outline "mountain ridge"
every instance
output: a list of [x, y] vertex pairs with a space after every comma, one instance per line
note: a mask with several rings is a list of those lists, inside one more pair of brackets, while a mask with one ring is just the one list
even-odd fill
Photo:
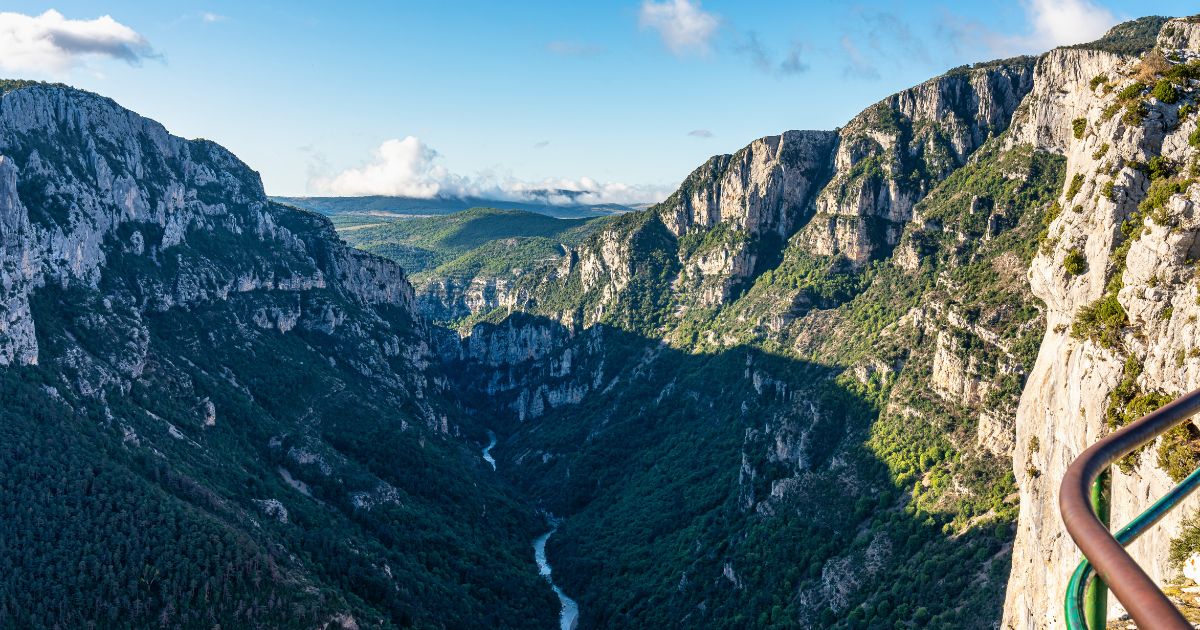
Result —
[[[557, 602], [533, 564], [531, 541], [545, 531], [539, 509], [562, 519], [546, 547], [556, 582], [579, 603], [580, 627], [1054, 627], [1061, 623], [1061, 591], [1079, 555], [1061, 529], [1053, 497], [1064, 466], [1094, 439], [1200, 383], [1200, 350], [1194, 349], [1200, 148], [1200, 21], [1147, 18], [1114, 29], [1101, 43], [958, 69], [883, 99], [834, 132], [784, 132], [701, 164], [671, 198], [650, 208], [583, 222], [584, 233], [539, 232], [488, 241], [444, 217], [412, 225], [454, 261], [428, 269], [415, 290], [401, 266], [348, 247], [328, 218], [267, 199], [257, 174], [211, 142], [185, 140], [101, 97], [59, 86], [6, 84], [0, 98], [0, 380], [5, 475], [0, 490], [13, 535], [0, 542], [0, 566], [33, 567], [0, 580], [0, 624], [251, 625], [334, 628], [552, 625]], [[1197, 435], [1185, 427], [1114, 470], [1114, 522], [1128, 518], [1200, 462]], [[1156, 580], [1171, 580], [1194, 539], [1195, 499], [1132, 548]], [[62, 591], [61, 575], [76, 575], [73, 594], [36, 607], [31, 594]], [[478, 452], [493, 431], [495, 471]]]

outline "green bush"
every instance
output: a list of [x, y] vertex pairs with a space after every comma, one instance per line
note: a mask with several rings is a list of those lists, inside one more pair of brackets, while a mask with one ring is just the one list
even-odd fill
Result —
[[1162, 155], [1158, 155], [1150, 159], [1146, 164], [1146, 169], [1152, 181], [1172, 177], [1176, 172], [1178, 167], [1174, 161]]
[[1108, 79], [1106, 75], [1102, 74], [1096, 76], [1091, 79], [1089, 83], [1090, 89], [1094, 91], [1096, 88], [1102, 84], [1107, 83]]
[[1186, 64], [1178, 64], [1169, 69], [1165, 74], [1166, 79], [1183, 84], [1186, 80], [1193, 79], [1200, 79], [1200, 61], [1193, 61]]
[[1073, 248], [1068, 253], [1064, 260], [1064, 268], [1069, 274], [1077, 276], [1083, 274], [1087, 269], [1087, 260], [1084, 254], [1078, 248]]
[[1127, 100], [1136, 98], [1141, 96], [1141, 95], [1146, 88], [1145, 84], [1140, 82], [1136, 82], [1119, 91], [1118, 98], [1121, 100]]
[[1111, 180], [1106, 182], [1102, 185], [1101, 190], [1101, 195], [1105, 198], [1110, 200], [1114, 200], [1114, 182]]
[[1080, 190], [1085, 180], [1084, 175], [1080, 173], [1076, 173], [1073, 177], [1066, 193], [1066, 198], [1069, 200], [1074, 198]]
[[1126, 124], [1132, 126], [1138, 126], [1143, 122], [1147, 113], [1146, 105], [1140, 101], [1131, 101], [1126, 106], [1125, 112], [1122, 116], [1122, 121]]
[[1120, 331], [1127, 325], [1128, 320], [1126, 312], [1118, 300], [1116, 294], [1110, 294], [1082, 308], [1072, 325], [1071, 333], [1074, 338], [1090, 340], [1106, 348], [1115, 348], [1120, 342]]
[[1177, 569], [1181, 569], [1186, 560], [1194, 553], [1200, 551], [1200, 510], [1187, 517], [1181, 524], [1181, 533], [1179, 537], [1171, 541], [1169, 555], [1170, 564]]
[[1156, 83], [1151, 95], [1164, 103], [1172, 104], [1178, 101], [1179, 97], [1179, 92], [1175, 85], [1170, 80], [1162, 79]]
[[1042, 217], [1042, 228], [1038, 235], [1038, 242], [1040, 246], [1045, 246], [1049, 238], [1049, 226], [1061, 215], [1062, 209], [1061, 205], [1056, 200], [1049, 205]]
[[1072, 121], [1073, 134], [1076, 139], [1082, 139], [1086, 130], [1087, 122], [1085, 118], [1077, 118]]
[[1200, 148], [1200, 127], [1199, 127], [1189, 135], [1189, 145], [1194, 148]]
[[1167, 205], [1171, 197], [1177, 194], [1185, 193], [1195, 180], [1189, 179], [1165, 178], [1154, 179], [1145, 198], [1139, 205], [1138, 209], [1141, 214], [1148, 216], [1156, 223], [1160, 225], [1166, 225], [1171, 221], [1167, 211]]

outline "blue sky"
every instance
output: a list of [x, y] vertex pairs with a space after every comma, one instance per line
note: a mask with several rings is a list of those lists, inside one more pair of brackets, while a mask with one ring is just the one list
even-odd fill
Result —
[[1146, 14], [1181, 15], [1196, 11], [1189, 3], [1075, 0], [1007, 2], [760, 2], [708, 0], [612, 0], [604, 2], [121, 2], [29, 2], [9, 0], [0, 14], [0, 74], [57, 80], [102, 93], [188, 137], [206, 137], [225, 145], [261, 172], [269, 194], [480, 193], [518, 196], [526, 189], [550, 186], [594, 190], [597, 201], [629, 201], [663, 195], [709, 155], [734, 151], [757, 137], [795, 128], [834, 129], [870, 103], [954, 66], [1091, 39], [1113, 22]]

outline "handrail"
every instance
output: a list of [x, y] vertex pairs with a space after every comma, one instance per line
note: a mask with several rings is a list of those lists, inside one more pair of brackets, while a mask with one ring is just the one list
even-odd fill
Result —
[[1200, 485], [1200, 471], [1196, 471], [1122, 530], [1114, 537], [1093, 511], [1090, 498], [1094, 482], [1111, 464], [1200, 412], [1200, 388], [1179, 398], [1102, 439], [1084, 451], [1067, 469], [1060, 488], [1059, 505], [1064, 525], [1086, 559], [1073, 575], [1067, 595], [1067, 623], [1076, 629], [1081, 616], [1077, 614], [1081, 592], [1087, 582], [1090, 564], [1140, 628], [1151, 630], [1190, 630], [1192, 626], [1123, 547], [1151, 526]]
[[[1128, 546], [1165, 516], [1170, 509], [1200, 487], [1200, 469], [1197, 469], [1165, 495], [1158, 500], [1117, 533], [1114, 538], [1123, 546]], [[1083, 599], [1088, 583], [1094, 572], [1089, 562], [1085, 559], [1077, 567], [1067, 588], [1066, 611], [1067, 626], [1072, 629], [1089, 627], [1084, 621], [1084, 610]]]

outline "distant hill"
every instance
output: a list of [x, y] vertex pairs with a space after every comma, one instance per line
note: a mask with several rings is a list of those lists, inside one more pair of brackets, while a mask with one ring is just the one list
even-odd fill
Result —
[[611, 215], [641, 208], [616, 204], [596, 204], [558, 205], [541, 202], [519, 202], [473, 197], [453, 197], [428, 199], [386, 196], [364, 196], [360, 197], [272, 197], [273, 200], [330, 216], [346, 214], [375, 214], [416, 215], [421, 216], [450, 214], [477, 207], [488, 207], [500, 209], [519, 210], [561, 218], [581, 218]]
[[437, 267], [494, 240], [535, 237], [573, 245], [591, 231], [597, 217], [564, 219], [521, 210], [489, 208], [474, 208], [453, 214], [400, 220], [377, 217], [365, 222], [337, 222], [339, 235], [353, 246], [397, 260], [409, 273], [417, 273]]

